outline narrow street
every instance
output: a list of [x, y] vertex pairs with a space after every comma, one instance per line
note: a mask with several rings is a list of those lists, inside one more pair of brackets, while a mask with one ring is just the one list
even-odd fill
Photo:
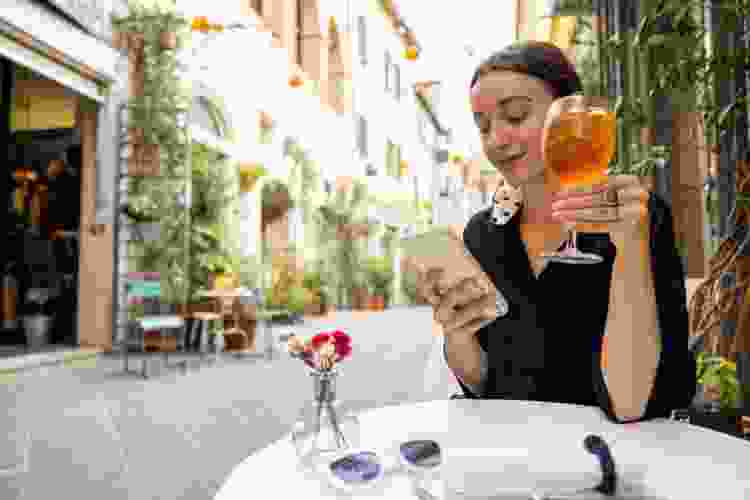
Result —
[[[210, 500], [230, 470], [246, 456], [286, 435], [304, 399], [311, 396], [311, 381], [302, 362], [280, 354], [272, 360], [225, 360], [181, 376], [177, 371], [147, 380], [123, 374], [121, 359], [106, 355], [85, 366], [54, 366], [20, 373], [14, 381], [0, 386], [4, 406], [10, 409], [3, 418], [2, 428], [13, 429], [0, 444], [0, 468], [27, 463], [16, 472], [0, 473], [0, 499], [42, 500], [61, 497], [118, 500]], [[396, 308], [382, 312], [342, 312], [295, 327], [302, 333], [334, 328], [344, 330], [353, 337], [354, 355], [342, 365], [338, 397], [359, 409], [448, 397], [459, 390], [440, 361], [438, 337], [433, 334], [430, 308]]]

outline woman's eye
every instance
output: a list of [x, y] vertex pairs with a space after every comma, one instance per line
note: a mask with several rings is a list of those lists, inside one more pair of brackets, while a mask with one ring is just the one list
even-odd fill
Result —
[[511, 124], [516, 125], [520, 124], [525, 120], [526, 116], [522, 115], [523, 116], [509, 116], [506, 120]]

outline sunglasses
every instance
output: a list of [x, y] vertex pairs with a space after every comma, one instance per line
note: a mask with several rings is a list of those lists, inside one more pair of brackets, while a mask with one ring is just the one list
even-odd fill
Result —
[[[350, 493], [372, 487], [382, 480], [386, 471], [386, 467], [382, 459], [377, 453], [367, 450], [351, 450], [336, 458], [327, 465], [326, 470], [329, 481], [337, 488]], [[441, 465], [442, 461], [441, 449], [438, 443], [432, 440], [412, 440], [400, 444], [398, 448], [398, 462], [401, 468], [411, 474], [419, 475], [434, 471]]]

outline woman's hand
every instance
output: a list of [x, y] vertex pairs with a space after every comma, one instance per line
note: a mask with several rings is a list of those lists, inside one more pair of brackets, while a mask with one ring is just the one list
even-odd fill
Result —
[[617, 240], [628, 240], [648, 235], [643, 230], [647, 225], [649, 193], [641, 184], [639, 176], [622, 175], [609, 177], [606, 183], [582, 190], [561, 192], [556, 195], [552, 208], [554, 217], [563, 222], [575, 225], [586, 224], [595, 224], [594, 232], [608, 232]]
[[445, 279], [444, 272], [438, 269], [427, 270], [419, 269], [417, 285], [421, 294], [433, 306], [434, 318], [443, 328], [443, 332], [447, 339], [468, 340], [481, 328], [498, 317], [497, 298], [497, 292], [494, 286], [482, 271], [478, 269], [474, 275], [466, 278], [450, 286], [450, 281]]

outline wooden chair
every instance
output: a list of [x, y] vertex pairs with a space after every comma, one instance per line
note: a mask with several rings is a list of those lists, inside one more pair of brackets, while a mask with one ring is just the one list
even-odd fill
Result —
[[217, 298], [220, 308], [220, 314], [223, 320], [230, 324], [224, 329], [225, 351], [245, 351], [248, 347], [248, 336], [246, 332], [240, 328], [240, 317], [239, 312], [235, 306], [236, 298], [230, 297]]

